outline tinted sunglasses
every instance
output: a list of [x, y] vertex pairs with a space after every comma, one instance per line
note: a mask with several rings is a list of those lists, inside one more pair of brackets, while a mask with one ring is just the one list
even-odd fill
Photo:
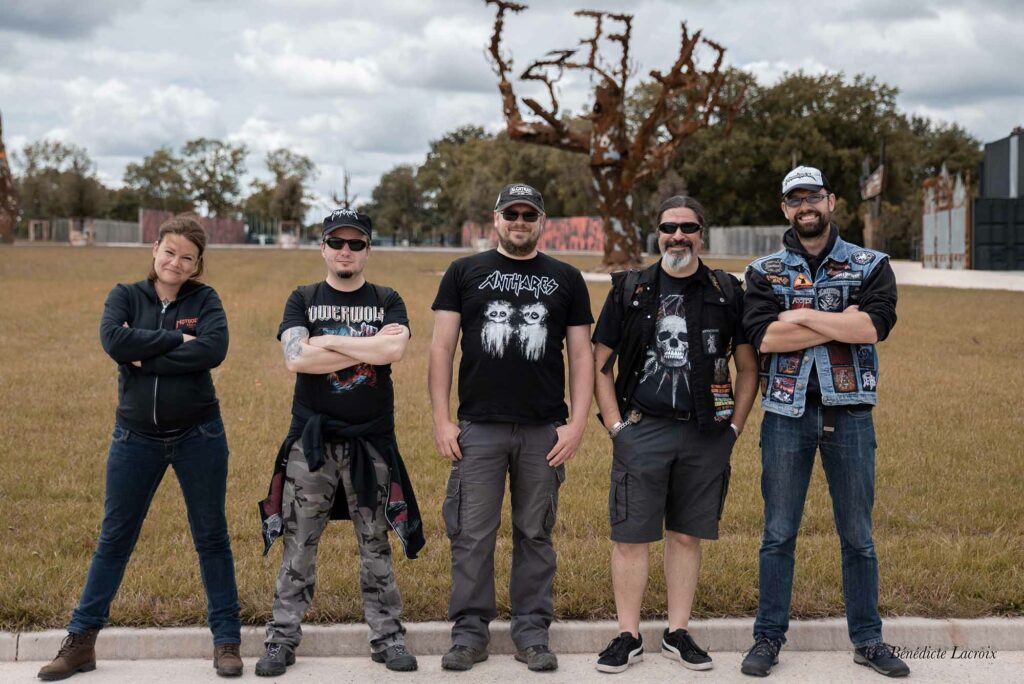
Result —
[[817, 205], [828, 197], [824, 194], [817, 193], [801, 197], [790, 197], [784, 198], [784, 202], [788, 208], [796, 208], [800, 207], [802, 203], [806, 201], [810, 205]]
[[539, 219], [540, 213], [536, 211], [529, 211], [519, 212], [507, 209], [500, 212], [503, 219], [510, 222], [516, 221], [521, 217], [524, 222], [531, 223], [535, 222]]
[[687, 222], [679, 223], [667, 222], [665, 223], [661, 223], [658, 227], [659, 231], [667, 235], [673, 235], [676, 231], [681, 229], [683, 233], [688, 234], [698, 233], [702, 228], [701, 224], [694, 222]]
[[363, 239], [348, 239], [337, 237], [328, 237], [323, 240], [326, 245], [335, 250], [341, 250], [347, 244], [352, 252], [359, 252], [365, 250], [369, 243]]

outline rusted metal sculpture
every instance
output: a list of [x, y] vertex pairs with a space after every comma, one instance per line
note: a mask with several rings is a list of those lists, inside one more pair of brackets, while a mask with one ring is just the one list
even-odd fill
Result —
[[[576, 11], [576, 16], [592, 18], [596, 26], [592, 37], [580, 40], [581, 48], [553, 51], [529, 65], [519, 78], [544, 83], [551, 102], [549, 109], [530, 97], [521, 100], [540, 120], [524, 120], [509, 76], [513, 60], [500, 50], [506, 13], [519, 13], [528, 6], [504, 0], [484, 0], [497, 9], [489, 51], [499, 83], [507, 129], [512, 139], [588, 154], [605, 233], [604, 257], [599, 270], [610, 271], [640, 265], [640, 229], [633, 212], [631, 191], [637, 182], [665, 171], [682, 141], [720, 116], [726, 123], [726, 135], [742, 100], [743, 92], [729, 102], [724, 100], [723, 46], [703, 36], [701, 31], [691, 34], [683, 21], [678, 58], [667, 72], [650, 71], [657, 93], [648, 115], [631, 130], [626, 115], [627, 80], [630, 74], [629, 52], [632, 27], [632, 15], [588, 10]], [[556, 86], [566, 69], [589, 70], [594, 82], [594, 98], [587, 128], [573, 126], [560, 115]], [[601, 37], [621, 47], [621, 58], [617, 64], [608, 64], [598, 56]], [[715, 60], [710, 68], [699, 68], [696, 52], [702, 45], [708, 47]], [[605, 25], [610, 21], [621, 27], [616, 33], [605, 34]]]
[[12, 174], [9, 166], [5, 147], [3, 141], [3, 135], [2, 118], [0, 118], [0, 243], [14, 243], [14, 229], [18, 214], [18, 202]]

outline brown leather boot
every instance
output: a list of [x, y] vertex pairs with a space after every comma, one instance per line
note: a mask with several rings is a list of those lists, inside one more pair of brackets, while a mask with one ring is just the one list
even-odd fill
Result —
[[234, 677], [242, 675], [243, 663], [240, 657], [239, 644], [235, 643], [215, 645], [213, 665], [218, 675], [224, 677]]
[[96, 669], [95, 643], [99, 629], [92, 629], [81, 635], [70, 633], [64, 640], [56, 657], [38, 672], [38, 678], [45, 681], [61, 680], [69, 677], [78, 672], [88, 672]]

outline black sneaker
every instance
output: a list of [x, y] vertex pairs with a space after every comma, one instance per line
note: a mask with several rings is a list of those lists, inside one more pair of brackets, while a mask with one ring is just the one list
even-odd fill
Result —
[[686, 630], [678, 629], [672, 632], [665, 629], [662, 642], [662, 655], [667, 658], [677, 660], [686, 668], [694, 670], [708, 670], [713, 668], [713, 662], [707, 652], [698, 647]]
[[765, 677], [769, 675], [773, 665], [778, 664], [778, 655], [782, 644], [781, 640], [759, 636], [753, 646], [747, 653], [742, 662], [741, 672], [748, 675]]
[[482, 662], [487, 660], [488, 654], [486, 650], [479, 649], [462, 645], [453, 645], [449, 651], [442, 658], [442, 668], [446, 670], [463, 671], [469, 670], [477, 663]]
[[371, 652], [371, 661], [379, 663], [384, 663], [387, 669], [394, 671], [413, 671], [417, 670], [418, 666], [416, 658], [401, 644], [394, 644], [379, 652]]
[[516, 660], [527, 664], [530, 671], [553, 671], [557, 669], [558, 663], [556, 655], [545, 645], [534, 645], [518, 651], [515, 656]]
[[259, 676], [278, 676], [284, 674], [288, 666], [295, 664], [294, 650], [290, 646], [280, 643], [271, 643], [266, 645], [266, 652], [258, 661], [255, 667], [255, 673]]
[[904, 677], [909, 675], [910, 670], [907, 664], [895, 654], [892, 647], [884, 642], [878, 643], [855, 649], [854, 656], [855, 663], [867, 666], [888, 677]]
[[598, 671], [608, 673], [620, 673], [626, 670], [632, 664], [643, 660], [643, 648], [642, 635], [637, 638], [632, 636], [631, 632], [622, 632], [619, 636], [612, 640], [604, 650], [600, 652], [596, 667]]

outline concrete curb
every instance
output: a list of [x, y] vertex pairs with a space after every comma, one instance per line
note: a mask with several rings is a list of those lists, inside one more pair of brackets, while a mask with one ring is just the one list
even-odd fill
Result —
[[[1024, 650], [1024, 618], [938, 619], [907, 617], [884, 620], [884, 635], [888, 642], [906, 647], [989, 649], [1000, 651]], [[212, 657], [211, 637], [208, 629], [197, 627], [172, 628], [106, 628], [97, 642], [97, 656], [102, 659], [125, 660]], [[329, 657], [365, 655], [368, 651], [367, 630], [363, 624], [304, 626], [299, 655]], [[617, 634], [617, 625], [611, 621], [565, 621], [552, 624], [549, 644], [556, 653], [597, 653]], [[846, 651], [851, 649], [844, 618], [791, 622], [786, 648], [791, 651]], [[742, 652], [751, 646], [752, 618], [727, 618], [692, 622], [690, 630], [697, 642], [714, 652]], [[66, 633], [63, 629], [22, 633], [0, 632], [0, 662], [19, 661], [48, 661], [55, 655]], [[442, 655], [449, 647], [450, 624], [446, 622], [407, 623], [407, 643], [411, 651], [419, 655]], [[497, 654], [514, 654], [508, 621], [496, 621], [491, 624], [490, 652]], [[264, 628], [249, 626], [242, 630], [242, 655], [255, 658], [263, 652]], [[640, 626], [646, 644], [659, 644], [664, 622], [647, 621]]]

